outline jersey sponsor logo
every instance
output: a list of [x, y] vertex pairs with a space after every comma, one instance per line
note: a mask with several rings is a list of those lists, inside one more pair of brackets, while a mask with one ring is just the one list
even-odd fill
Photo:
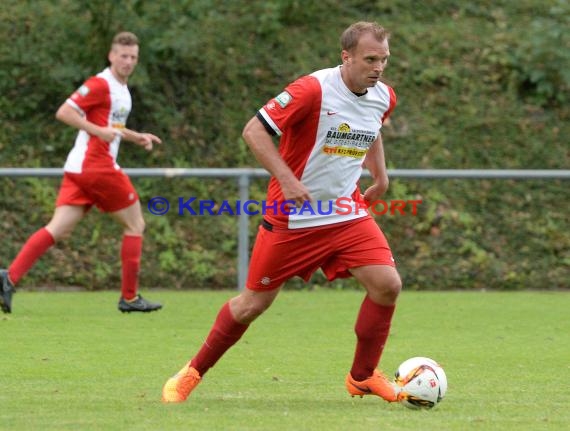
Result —
[[284, 91], [274, 98], [282, 108], [285, 108], [289, 103], [292, 99], [292, 96], [286, 91]]
[[331, 127], [326, 136], [322, 152], [329, 155], [348, 157], [360, 159], [364, 157], [368, 149], [376, 138], [375, 132], [365, 130], [353, 130], [348, 123], [342, 123], [336, 127]]
[[338, 114], [336, 113], [338, 112], [331, 111], [327, 111], [327, 115], [330, 116]]
[[362, 158], [366, 155], [367, 149], [361, 149], [345, 147], [337, 147], [323, 146], [323, 152], [328, 155], [334, 155], [347, 157], [358, 158]]
[[337, 131], [333, 129], [328, 131], [326, 137], [326, 143], [330, 143], [334, 140], [339, 141], [353, 141], [354, 145], [367, 148], [375, 140], [375, 136], [371, 134], [365, 133], [360, 133], [352, 131]]
[[126, 125], [127, 118], [130, 112], [129, 110], [124, 107], [122, 107], [118, 109], [113, 111], [111, 115], [111, 122], [113, 127], [118, 128], [124, 128]]

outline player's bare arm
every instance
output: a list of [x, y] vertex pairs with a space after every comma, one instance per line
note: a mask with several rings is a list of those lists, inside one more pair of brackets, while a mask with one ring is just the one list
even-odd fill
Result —
[[243, 137], [255, 156], [262, 166], [270, 172], [279, 182], [285, 199], [296, 202], [296, 206], [301, 206], [303, 202], [312, 200], [311, 196], [307, 188], [302, 184], [282, 158], [274, 144], [272, 138], [267, 132], [260, 120], [254, 116], [245, 126], [243, 132]]
[[122, 135], [125, 140], [132, 142], [143, 147], [145, 150], [150, 151], [153, 149], [153, 144], [161, 144], [162, 142], [160, 138], [153, 134], [149, 133], [144, 133], [138, 132], [124, 128], [126, 129], [121, 129]]
[[365, 158], [364, 167], [370, 171], [371, 175], [374, 180], [374, 184], [367, 188], [364, 194], [365, 201], [372, 202], [378, 199], [387, 191], [389, 184], [389, 180], [386, 167], [382, 139], [380, 133], [371, 146]]
[[90, 135], [97, 136], [107, 142], [111, 142], [118, 135], [122, 135], [121, 130], [110, 127], [101, 127], [87, 120], [79, 111], [69, 104], [65, 102], [60, 107], [56, 113], [56, 119], [74, 128], [86, 131]]

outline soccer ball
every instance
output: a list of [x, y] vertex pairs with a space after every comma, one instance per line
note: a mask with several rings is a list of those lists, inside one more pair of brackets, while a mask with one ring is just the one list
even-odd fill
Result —
[[395, 374], [395, 383], [407, 394], [400, 402], [405, 406], [412, 409], [431, 409], [442, 400], [446, 393], [447, 389], [447, 377], [442, 367], [435, 361], [426, 357], [413, 357], [403, 362], [398, 368]]

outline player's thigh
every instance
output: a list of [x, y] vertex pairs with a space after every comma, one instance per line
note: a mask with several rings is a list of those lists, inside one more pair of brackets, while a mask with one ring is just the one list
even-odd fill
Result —
[[61, 205], [56, 208], [50, 222], [46, 225], [46, 229], [50, 232], [55, 241], [62, 239], [69, 236], [79, 221], [83, 218], [86, 211], [86, 207], [77, 205]]
[[128, 235], [142, 235], [145, 228], [145, 224], [140, 203], [138, 200], [136, 202], [127, 207], [109, 214], [124, 227], [124, 233]]
[[94, 201], [96, 206], [102, 211], [108, 213], [113, 213], [130, 207], [137, 203], [139, 199], [138, 195], [129, 177], [121, 170], [110, 169], [99, 172], [98, 171], [82, 173], [84, 191], [90, 195]]
[[83, 178], [81, 174], [77, 174], [65, 172], [61, 183], [55, 205], [56, 207], [65, 206], [83, 206], [87, 209], [93, 205], [94, 201], [85, 191], [82, 185], [82, 180]]
[[335, 230], [330, 236], [335, 251], [333, 255], [324, 262], [322, 268], [328, 279], [333, 280], [338, 277], [342, 278], [350, 276], [350, 269], [355, 268], [372, 265], [379, 265], [396, 266], [387, 240], [381, 230], [372, 218], [368, 217], [348, 223]]
[[294, 232], [281, 230], [277, 231], [271, 231], [260, 225], [251, 256], [246, 288], [256, 291], [266, 291], [280, 287], [283, 283], [294, 276], [298, 276], [307, 281], [318, 268], [326, 258], [330, 241], [320, 236], [318, 232], [312, 231]]

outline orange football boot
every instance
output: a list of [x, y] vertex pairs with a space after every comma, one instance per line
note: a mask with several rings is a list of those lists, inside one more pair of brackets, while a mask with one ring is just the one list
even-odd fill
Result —
[[387, 377], [377, 370], [374, 370], [373, 375], [370, 377], [362, 381], [356, 381], [349, 372], [345, 381], [346, 387], [350, 395], [353, 396], [376, 395], [389, 402], [394, 402], [399, 401], [400, 391], [396, 384], [389, 381]]
[[162, 391], [162, 401], [165, 403], [177, 403], [184, 402], [195, 387], [200, 383], [201, 379], [199, 372], [188, 363], [175, 375], [167, 380]]

